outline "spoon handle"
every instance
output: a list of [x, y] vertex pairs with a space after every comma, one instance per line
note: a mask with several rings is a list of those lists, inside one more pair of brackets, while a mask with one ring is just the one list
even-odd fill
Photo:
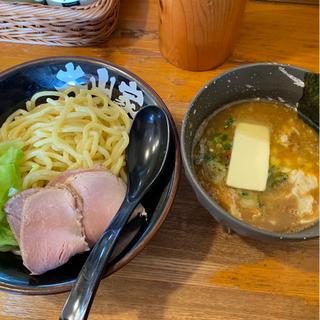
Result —
[[82, 268], [66, 302], [60, 316], [60, 320], [82, 320], [87, 319], [91, 306], [93, 300], [107, 262], [123, 228], [126, 224], [137, 203], [129, 202], [126, 198], [107, 230], [103, 234], [91, 251], [85, 263]]

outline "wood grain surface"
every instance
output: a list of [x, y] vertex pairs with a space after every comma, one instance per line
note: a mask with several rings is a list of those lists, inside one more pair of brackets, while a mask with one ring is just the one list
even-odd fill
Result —
[[[123, 269], [101, 283], [89, 319], [134, 320], [182, 320], [187, 319], [208, 320], [318, 320], [318, 294], [319, 290], [318, 277], [319, 248], [318, 241], [262, 243], [225, 232], [198, 203], [191, 188], [183, 175], [173, 209], [161, 229], [145, 250]], [[228, 61], [216, 70], [198, 73], [181, 70], [168, 63], [161, 55], [158, 48], [158, 21], [156, 0], [122, 0], [119, 26], [111, 40], [101, 47], [83, 48], [63, 48], [0, 43], [0, 71], [22, 62], [41, 57], [59, 55], [85, 55], [111, 61], [127, 68], [144, 79], [157, 91], [167, 104], [173, 115], [179, 129], [188, 104], [200, 88], [213, 77], [231, 68], [242, 64], [261, 61], [273, 61], [292, 64], [318, 72], [318, 10], [317, 6], [260, 2], [249, 2], [234, 53]], [[0, 319], [57, 319], [67, 295], [63, 294], [50, 296], [24, 296], [0, 292]]]
[[159, 0], [159, 22], [160, 50], [163, 56], [171, 63], [181, 68], [194, 71], [209, 70], [220, 65], [230, 56], [240, 29], [247, 0], [231, 0], [227, 1], [223, 0], [208, 1], [188, 0]]
[[316, 5], [314, 4], [319, 4], [319, 0], [256, 0], [259, 1], [264, 1], [281, 2], [294, 3], [307, 4], [311, 4]]

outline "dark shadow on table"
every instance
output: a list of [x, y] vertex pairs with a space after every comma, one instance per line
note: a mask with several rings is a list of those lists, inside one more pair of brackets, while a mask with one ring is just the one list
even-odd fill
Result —
[[265, 257], [273, 259], [277, 261], [305, 272], [319, 272], [319, 243], [318, 239], [307, 240], [303, 241], [293, 241], [275, 240], [268, 242], [261, 242], [253, 239], [245, 238], [245, 242], [249, 245], [254, 247], [258, 250], [264, 253]]
[[[167, 219], [155, 237], [141, 254], [121, 271], [109, 279], [103, 281], [97, 297], [99, 301], [99, 310], [93, 305], [92, 313], [111, 315], [119, 314], [121, 320], [121, 314], [134, 310], [138, 319], [143, 320], [163, 319], [165, 315], [166, 303], [171, 294], [191, 277], [203, 260], [205, 260], [214, 240], [217, 224], [208, 213], [196, 200], [195, 196], [184, 175], [182, 176], [180, 187], [173, 207]], [[137, 289], [137, 279], [141, 279], [141, 285]], [[105, 306], [101, 311], [102, 300], [104, 300]], [[137, 292], [143, 295], [138, 296]]]
[[[212, 246], [216, 234], [217, 224], [204, 208], [197, 202], [195, 196], [184, 175], [182, 174], [180, 185], [174, 205], [162, 227], [146, 248], [137, 257], [121, 270], [108, 278], [104, 279], [101, 283], [91, 310], [91, 318], [108, 319], [108, 315], [113, 319], [128, 318], [128, 312], [135, 314], [134, 318], [141, 320], [160, 320], [165, 318], [166, 306], [171, 294], [177, 290], [181, 285], [187, 282], [197, 270], [200, 264], [205, 260]], [[53, 299], [46, 297], [48, 304], [53, 302], [58, 309], [62, 308], [64, 294], [59, 299]]]
[[147, 30], [146, 26], [150, 8], [148, 1], [143, 1], [121, 0], [121, 3], [118, 23], [113, 33], [109, 39], [98, 47], [106, 49], [106, 53], [110, 52], [121, 51], [122, 49], [129, 50], [134, 50], [134, 45], [136, 41], [143, 37], [147, 37], [158, 38], [158, 34], [157, 30]]

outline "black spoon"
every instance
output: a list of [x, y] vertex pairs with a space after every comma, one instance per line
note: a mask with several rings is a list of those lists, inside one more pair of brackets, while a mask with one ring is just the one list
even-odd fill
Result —
[[167, 115], [161, 108], [154, 106], [148, 106], [139, 111], [134, 119], [130, 133], [130, 142], [126, 152], [128, 175], [128, 186], [125, 198], [118, 212], [108, 228], [103, 234], [90, 253], [80, 272], [67, 300], [60, 317], [61, 320], [78, 320], [87, 319], [93, 300], [104, 270], [108, 260], [123, 228], [126, 224], [132, 213], [141, 200], [144, 195], [157, 178], [163, 167], [168, 153], [170, 136], [169, 121]]

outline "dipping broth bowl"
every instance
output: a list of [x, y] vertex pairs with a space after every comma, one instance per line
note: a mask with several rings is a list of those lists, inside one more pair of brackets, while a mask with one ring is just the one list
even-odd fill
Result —
[[272, 239], [289, 240], [304, 240], [312, 238], [319, 237], [319, 222], [315, 225], [309, 228], [299, 232], [283, 233], [272, 232], [261, 229], [248, 224], [236, 218], [230, 214], [208, 195], [199, 182], [194, 171], [192, 156], [195, 136], [200, 125], [211, 115], [224, 106], [237, 101], [249, 99], [258, 99], [275, 100], [291, 106], [297, 106], [299, 101], [303, 94], [304, 78], [307, 70], [287, 65], [283, 65], [274, 63], [258, 63], [243, 66], [233, 69], [220, 75], [212, 80], [204, 86], [192, 101], [182, 124], [181, 141], [182, 158], [186, 176], [195, 192], [199, 201], [209, 212], [216, 220], [228, 228], [243, 236], [267, 241]]

